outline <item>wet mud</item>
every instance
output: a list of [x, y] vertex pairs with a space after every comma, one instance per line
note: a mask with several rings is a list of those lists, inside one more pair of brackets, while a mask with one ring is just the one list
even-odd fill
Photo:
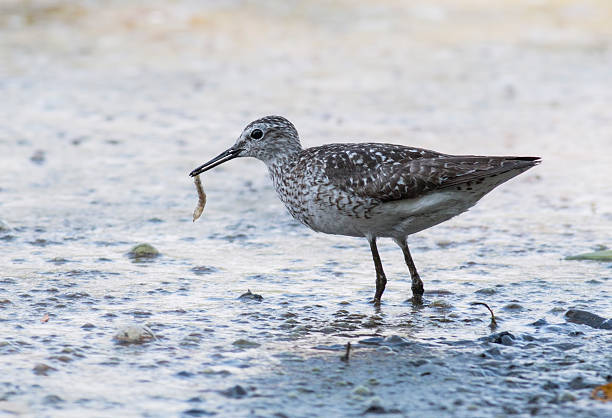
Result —
[[[428, 6], [399, 3], [311, 2], [287, 9], [282, 2], [201, 4], [197, 2], [87, 2], [8, 2], [0, 5], [0, 281], [0, 412], [28, 416], [370, 416], [610, 416], [612, 403], [590, 398], [594, 389], [611, 381], [612, 264], [606, 261], [566, 260], [567, 256], [606, 250], [612, 235], [611, 143], [612, 60], [609, 4], [602, 1], [541, 3], [505, 1], [496, 9], [477, 2], [436, 2]], [[373, 306], [374, 269], [366, 240], [315, 234], [294, 221], [277, 200], [262, 163], [239, 159], [206, 173], [207, 212], [194, 224], [193, 207], [198, 198], [188, 172], [232, 144], [246, 122], [266, 114], [282, 114], [294, 122], [305, 146], [363, 140], [399, 143], [461, 154], [540, 155], [544, 164], [499, 187], [466, 214], [410, 238], [411, 251], [426, 288], [422, 307], [411, 304], [410, 279], [400, 248], [381, 239], [378, 247], [389, 281], [380, 307]]]

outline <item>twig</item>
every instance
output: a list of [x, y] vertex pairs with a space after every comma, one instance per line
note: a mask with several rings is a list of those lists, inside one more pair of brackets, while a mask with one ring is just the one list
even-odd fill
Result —
[[340, 360], [348, 363], [349, 359], [350, 352], [351, 348], [351, 344], [349, 341], [346, 346], [346, 351], [344, 355], [339, 359], [342, 359]]
[[491, 320], [490, 327], [493, 329], [497, 327], [497, 324], [495, 316], [493, 311], [489, 306], [489, 305], [483, 302], [472, 302], [471, 305], [481, 305], [486, 307], [489, 311], [491, 315]]

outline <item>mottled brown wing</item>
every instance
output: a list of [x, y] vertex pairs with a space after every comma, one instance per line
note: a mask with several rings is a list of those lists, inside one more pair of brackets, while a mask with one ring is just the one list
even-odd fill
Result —
[[372, 183], [365, 191], [369, 196], [385, 201], [390, 201], [414, 198], [435, 190], [440, 190], [473, 182], [475, 187], [485, 178], [493, 177], [510, 171], [526, 169], [540, 162], [538, 157], [499, 157], [477, 156], [440, 156], [436, 158], [427, 158], [411, 161], [397, 169], [390, 168], [382, 171], [386, 173], [379, 177], [377, 182]]
[[324, 161], [324, 175], [334, 186], [357, 195], [386, 201], [391, 200], [404, 199], [422, 194], [427, 188], [427, 183], [424, 178], [417, 176], [405, 176], [407, 168], [419, 161], [432, 160], [446, 156], [433, 151], [391, 144], [366, 143], [362, 144], [333, 144], [315, 149], [312, 158], [319, 161]]
[[354, 144], [354, 146], [326, 154], [325, 174], [334, 185], [361, 196], [377, 199], [384, 202], [414, 198], [435, 190], [442, 189], [500, 174], [511, 170], [530, 167], [538, 163], [539, 157], [492, 157], [470, 156], [452, 156], [421, 149], [387, 144]]

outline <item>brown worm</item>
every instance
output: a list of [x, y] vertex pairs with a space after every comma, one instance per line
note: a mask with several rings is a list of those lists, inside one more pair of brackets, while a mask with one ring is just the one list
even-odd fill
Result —
[[199, 175], [194, 177], [194, 181], [198, 194], [198, 203], [193, 213], [193, 222], [195, 222], [201, 215], [204, 209], [206, 202], [206, 195], [203, 189], [201, 181]]

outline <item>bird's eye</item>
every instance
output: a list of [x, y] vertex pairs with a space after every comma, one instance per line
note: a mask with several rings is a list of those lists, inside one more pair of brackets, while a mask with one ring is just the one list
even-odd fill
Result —
[[255, 129], [251, 132], [250, 136], [251, 138], [256, 140], [262, 138], [263, 136], [263, 131], [259, 129]]

